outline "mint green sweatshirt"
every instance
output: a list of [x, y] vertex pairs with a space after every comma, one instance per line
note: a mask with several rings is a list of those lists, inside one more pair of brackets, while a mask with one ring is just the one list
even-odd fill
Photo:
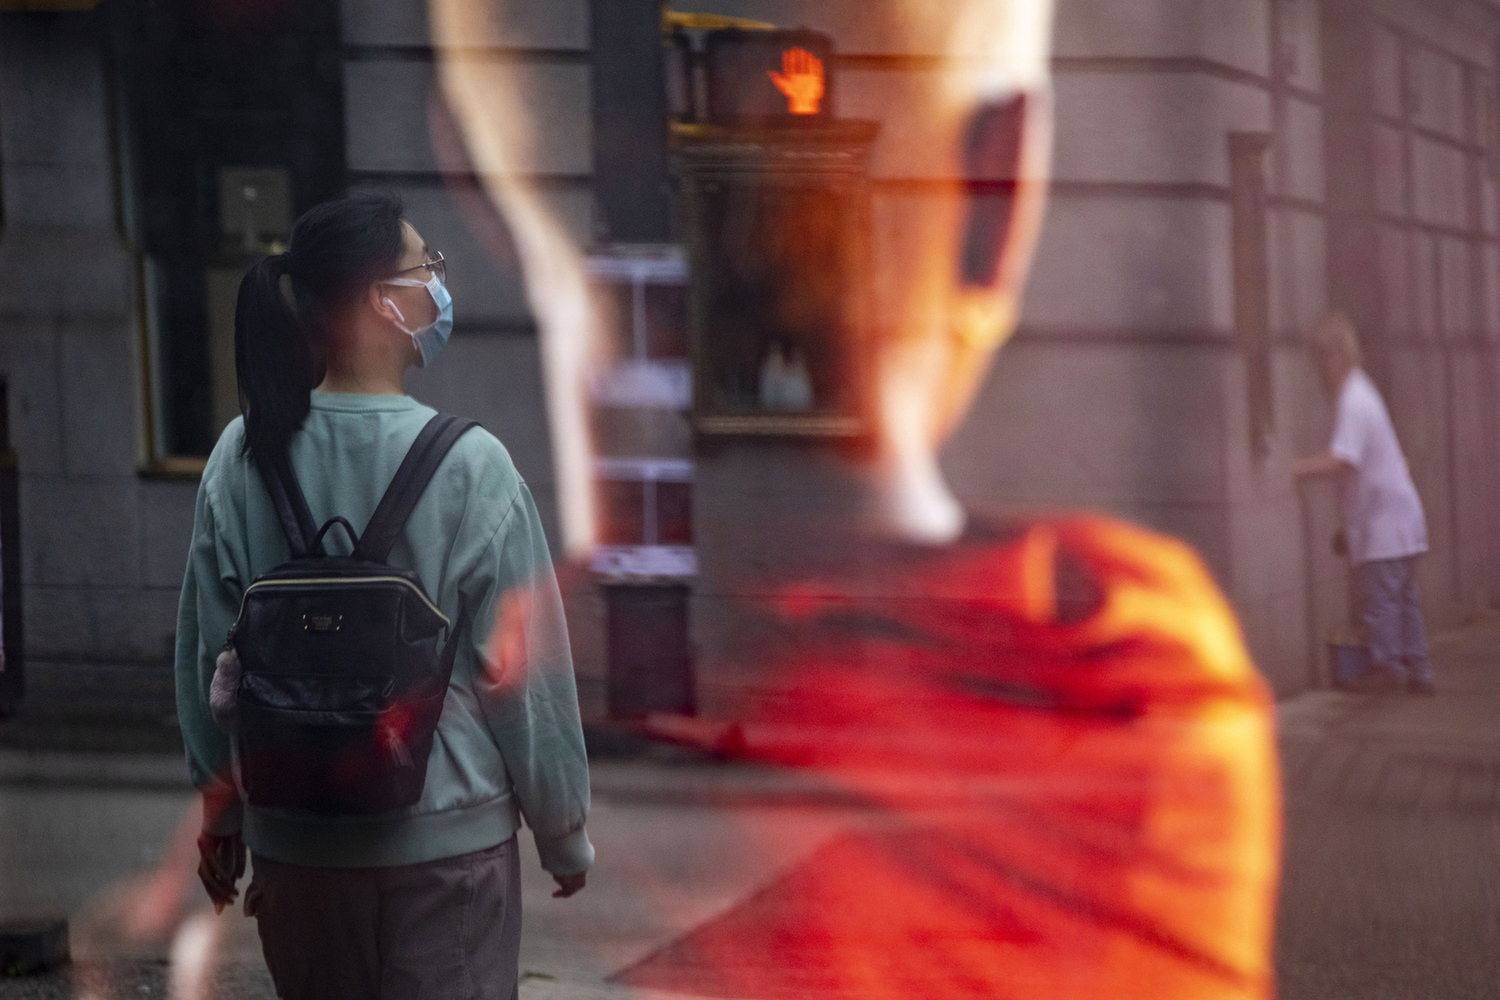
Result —
[[[457, 622], [461, 594], [473, 625], [461, 642], [428, 765], [423, 795], [417, 806], [391, 817], [332, 818], [242, 805], [232, 780], [231, 742], [210, 717], [208, 695], [216, 660], [246, 588], [257, 576], [290, 559], [289, 547], [261, 480], [241, 451], [243, 424], [239, 417], [228, 425], [208, 461], [197, 496], [194, 532], [178, 615], [176, 678], [178, 711], [192, 780], [210, 798], [229, 803], [207, 826], [221, 836], [240, 830], [251, 851], [285, 863], [323, 867], [380, 867], [420, 863], [491, 847], [513, 836], [524, 815], [546, 869], [557, 876], [583, 872], [594, 857], [584, 826], [589, 808], [588, 773], [563, 608], [533, 498], [500, 441], [478, 427], [463, 435], [439, 467], [388, 558], [392, 564], [413, 569], [442, 611]], [[290, 443], [290, 460], [317, 523], [339, 514], [359, 529], [367, 523], [411, 443], [435, 411], [406, 396], [312, 393], [311, 412]], [[350, 546], [342, 530], [324, 537], [329, 554], [348, 554]], [[489, 642], [498, 615], [505, 633]]]

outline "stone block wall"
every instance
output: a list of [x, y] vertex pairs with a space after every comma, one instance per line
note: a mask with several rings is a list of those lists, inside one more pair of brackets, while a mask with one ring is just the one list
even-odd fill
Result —
[[170, 712], [172, 636], [193, 511], [194, 485], [140, 479], [142, 408], [133, 257], [120, 234], [108, 94], [101, 48], [89, 14], [0, 14], [0, 190], [5, 218], [0, 250], [0, 368], [10, 385], [10, 425], [20, 464], [23, 580], [28, 688], [38, 696], [118, 705], [121, 712]]
[[[549, 539], [557, 543], [557, 504], [538, 342], [519, 267], [502, 220], [468, 178], [450, 176], [455, 164], [440, 162], [433, 124], [441, 118], [426, 6], [423, 0], [341, 0], [341, 14], [345, 47], [346, 156], [351, 186], [393, 191], [403, 198], [410, 221], [449, 262], [448, 285], [454, 300], [455, 332], [444, 354], [431, 368], [409, 372], [407, 391], [428, 405], [476, 418], [505, 444], [536, 499]], [[592, 242], [595, 228], [588, 0], [497, 0], [489, 33], [472, 40], [468, 58], [483, 59], [518, 82], [535, 117], [535, 138], [519, 164], [562, 224], [582, 246]], [[603, 704], [603, 607], [596, 590], [586, 584], [565, 587], [579, 684], [587, 704]]]
[[[444, 177], [455, 165], [440, 163], [434, 140], [435, 70], [425, 3], [420, 0], [342, 0], [347, 157], [351, 186], [392, 190], [403, 198], [413, 225], [449, 260], [449, 286], [454, 299], [454, 342], [432, 370], [412, 373], [408, 389], [425, 403], [474, 416], [506, 444], [537, 499], [549, 532], [555, 539], [556, 507], [537, 345], [520, 272], [503, 226], [483, 196], [461, 177]], [[521, 171], [534, 178], [553, 211], [581, 244], [592, 241], [593, 223], [588, 0], [563, 0], [541, 4], [504, 0], [495, 4], [491, 35], [473, 39], [470, 54], [514, 75], [536, 117], [535, 137], [521, 161]]]
[[[1432, 621], [1443, 625], [1491, 606], [1500, 588], [1500, 530], [1489, 508], [1500, 484], [1500, 205], [1495, 166], [1499, 4], [1434, 7], [1409, 0], [1058, 0], [1055, 71], [1058, 124], [1054, 194], [1018, 336], [1001, 357], [941, 461], [966, 505], [1002, 514], [1046, 508], [1098, 508], [1180, 535], [1198, 547], [1239, 610], [1256, 657], [1281, 693], [1318, 682], [1325, 630], [1348, 614], [1344, 566], [1327, 550], [1337, 505], [1328, 485], [1294, 489], [1289, 461], [1325, 447], [1332, 413], [1318, 391], [1302, 335], [1329, 301], [1344, 304], [1352, 283], [1378, 288], [1375, 322], [1364, 331], [1428, 512], [1434, 549], [1423, 570]], [[89, 16], [0, 14], [0, 269], [0, 366], [11, 383], [11, 428], [21, 460], [27, 640], [35, 679], [134, 677], [137, 685], [171, 684], [165, 667], [196, 484], [141, 478], [143, 405], [134, 255], [120, 235], [105, 68]], [[457, 324], [444, 359], [409, 382], [418, 399], [477, 417], [508, 445], [555, 535], [556, 507], [538, 345], [515, 259], [483, 196], [443, 175], [433, 142], [433, 59], [422, 0], [342, 0], [347, 151], [351, 186], [397, 190], [428, 242], [448, 255]], [[700, 461], [696, 528], [704, 569], [695, 591], [695, 640], [718, 677], [730, 678], [755, 655], [735, 610], [769, 560], [829, 565], [840, 553], [777, 548], [777, 520], [807, 509], [837, 513], [857, 503], [840, 492], [836, 455], [762, 447], [716, 451]], [[883, 123], [873, 155], [877, 279], [902, 266], [902, 219], [922, 210], [922, 184], [945, 177], [949, 163], [933, 161], [920, 112], [903, 99], [915, 74], [943, 73], [942, 55], [929, 39], [892, 37], [859, 0], [700, 0], [693, 8], [830, 31], [845, 62], [839, 113]], [[503, 2], [471, 55], [514, 70], [542, 124], [524, 166], [580, 244], [600, 231], [594, 195], [589, 1]], [[1236, 338], [1228, 132], [1270, 134], [1267, 162], [1273, 430], [1261, 455], [1251, 447], [1247, 361]], [[595, 591], [580, 584], [569, 599], [584, 684], [602, 679], [601, 612]], [[1325, 157], [1356, 69], [1372, 123], [1366, 160]], [[1340, 221], [1351, 216], [1328, 195], [1368, 181], [1366, 267], [1350, 282]], [[1341, 36], [1352, 9], [1369, 36], [1355, 67]]]
[[[1330, 302], [1343, 305], [1344, 275], [1331, 270], [1329, 184], [1346, 184], [1346, 173], [1328, 171], [1324, 39], [1331, 0], [1128, 0], [1058, 0], [1054, 63], [1058, 121], [1053, 195], [1018, 338], [1002, 352], [972, 411], [943, 454], [943, 467], [966, 504], [981, 511], [1093, 506], [1179, 535], [1198, 547], [1239, 611], [1252, 651], [1278, 691], [1288, 693], [1324, 681], [1326, 633], [1348, 618], [1347, 567], [1328, 550], [1338, 505], [1331, 483], [1293, 486], [1290, 461], [1325, 448], [1333, 415], [1316, 382], [1304, 335]], [[1488, 176], [1473, 178], [1455, 160], [1454, 143], [1479, 144], [1477, 110], [1455, 112], [1455, 51], [1477, 93], [1492, 93], [1493, 17], [1392, 1], [1362, 13], [1399, 37], [1359, 69], [1386, 103], [1416, 89], [1416, 134], [1383, 169], [1380, 191], [1388, 214], [1409, 197], [1417, 232], [1381, 234], [1388, 262], [1379, 276], [1389, 312], [1433, 342], [1444, 336], [1466, 345], [1407, 352], [1391, 362], [1387, 392], [1432, 524], [1433, 552], [1424, 565], [1430, 618], [1438, 627], [1489, 606], [1495, 598], [1494, 521], [1484, 509], [1498, 466], [1493, 350], [1468, 334], [1496, 323], [1500, 276], [1493, 240], [1442, 238], [1434, 228], [1477, 228], [1473, 199], [1495, 202]], [[1262, 132], [1272, 139], [1266, 159], [1272, 430], [1260, 450], [1252, 446], [1246, 361], [1235, 331], [1228, 134], [1232, 132]], [[911, 209], [879, 181], [933, 169], [916, 124], [898, 98], [905, 72], [942, 72], [929, 60], [912, 60], [882, 72], [845, 75], [840, 113], [868, 115], [884, 123], [874, 156], [878, 265], [899, 266], [899, 246], [879, 221]], [[742, 1], [711, 4], [713, 11], [827, 29], [854, 67], [868, 54], [933, 55], [920, 42], [883, 37], [850, 5]], [[700, 535], [708, 539], [763, 502], [767, 488], [745, 474], [714, 479], [721, 489], [744, 491], [740, 505], [721, 495], [700, 516]], [[705, 605], [724, 599], [710, 578], [699, 586]]]
[[1331, 67], [1347, 114], [1364, 116], [1375, 137], [1367, 152], [1350, 143], [1341, 153], [1355, 171], [1363, 171], [1364, 202], [1347, 205], [1357, 225], [1377, 243], [1377, 275], [1349, 274], [1329, 288], [1332, 295], [1350, 297], [1350, 286], [1379, 290], [1361, 334], [1372, 368], [1385, 394], [1427, 513], [1432, 548], [1421, 573], [1430, 616], [1438, 625], [1461, 621], [1492, 606], [1500, 591], [1500, 526], [1489, 509], [1500, 461], [1500, 436], [1496, 435], [1497, 359], [1500, 353], [1500, 121], [1495, 115], [1500, 96], [1500, 7], [1487, 3], [1449, 7], [1393, 2], [1357, 5], [1325, 0], [1325, 15], [1347, 24], [1352, 15], [1363, 17], [1342, 62]]

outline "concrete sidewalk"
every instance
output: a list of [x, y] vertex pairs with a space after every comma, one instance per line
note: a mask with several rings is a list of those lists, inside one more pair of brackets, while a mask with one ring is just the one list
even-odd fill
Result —
[[[1312, 691], [1277, 706], [1286, 809], [1285, 862], [1276, 960], [1282, 1000], [1421, 1000], [1500, 997], [1500, 782], [1500, 621], [1500, 615], [1433, 639], [1439, 692], [1433, 697]], [[598, 972], [625, 967], [690, 929], [701, 914], [721, 912], [812, 852], [821, 837], [872, 821], [850, 802], [830, 796], [819, 802], [798, 775], [704, 768], [635, 770], [601, 767], [599, 773], [601, 851], [641, 851], [647, 837], [680, 817], [708, 833], [731, 812], [738, 827], [763, 824], [753, 844], [778, 843], [787, 861], [781, 868], [714, 870], [714, 858], [735, 856], [731, 845], [705, 856], [693, 839], [670, 839], [669, 851], [685, 851], [676, 882], [681, 910], [657, 914], [632, 913], [636, 934], [594, 923], [606, 912], [631, 901], [615, 893], [640, 891], [600, 873], [608, 898], [598, 911], [530, 902], [526, 967], [558, 978], [527, 980], [521, 995], [534, 999], [645, 996], [608, 983]], [[693, 897], [705, 863], [715, 874], [714, 891], [703, 899]], [[640, 854], [646, 873], [665, 859]], [[598, 934], [612, 935], [610, 947], [601, 949]]]
[[1277, 959], [1283, 1000], [1355, 997], [1389, 1000], [1500, 997], [1500, 775], [1500, 619], [1494, 617], [1443, 635], [1432, 643], [1438, 691], [1435, 697], [1356, 695], [1315, 691], [1281, 707], [1282, 755], [1287, 808], [1286, 847]]
[[[1436, 638], [1439, 694], [1431, 698], [1311, 692], [1279, 706], [1287, 810], [1286, 867], [1277, 955], [1284, 998], [1495, 997], [1500, 991], [1500, 739], [1500, 618]], [[522, 838], [526, 923], [522, 955], [523, 999], [666, 997], [613, 984], [608, 977], [739, 903], [840, 833], [880, 821], [862, 803], [809, 775], [660, 754], [637, 759], [594, 762], [595, 811], [590, 825], [600, 859], [582, 896], [555, 901], [526, 834]], [[176, 824], [194, 807], [183, 764], [175, 754], [67, 754], [0, 749], [0, 917], [82, 913], [101, 889], [152, 867]], [[220, 996], [272, 998], [251, 921], [225, 913]], [[130, 996], [166, 995], [166, 944], [123, 962], [120, 977]], [[66, 972], [27, 980], [0, 981], [0, 999], [70, 996]]]

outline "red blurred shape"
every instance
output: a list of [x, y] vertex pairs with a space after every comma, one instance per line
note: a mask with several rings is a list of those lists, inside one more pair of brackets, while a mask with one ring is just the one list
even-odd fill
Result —
[[721, 755], [742, 754], [747, 748], [744, 732], [740, 724], [675, 714], [653, 713], [646, 716], [643, 724], [645, 733], [652, 738]]
[[[830, 783], [884, 808], [872, 828], [835, 839], [779, 881], [621, 974], [625, 983], [702, 995], [776, 1000], [795, 997], [1236, 998], [1266, 998], [1272, 991], [1270, 945], [1279, 862], [1279, 788], [1269, 694], [1246, 654], [1234, 617], [1193, 551], [1178, 542], [1102, 518], [1075, 518], [1028, 526], [1008, 540], [901, 558], [851, 588], [824, 583], [817, 622], [804, 623], [771, 697], [742, 727], [749, 757], [815, 770]], [[808, 612], [807, 588], [776, 601], [778, 610]]]

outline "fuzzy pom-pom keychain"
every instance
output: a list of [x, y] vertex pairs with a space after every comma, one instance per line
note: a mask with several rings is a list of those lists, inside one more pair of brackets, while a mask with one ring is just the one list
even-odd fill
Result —
[[209, 704], [212, 717], [217, 725], [228, 734], [236, 730], [238, 713], [237, 692], [241, 675], [241, 664], [237, 653], [232, 646], [226, 646], [225, 650], [218, 655], [209, 693]]

